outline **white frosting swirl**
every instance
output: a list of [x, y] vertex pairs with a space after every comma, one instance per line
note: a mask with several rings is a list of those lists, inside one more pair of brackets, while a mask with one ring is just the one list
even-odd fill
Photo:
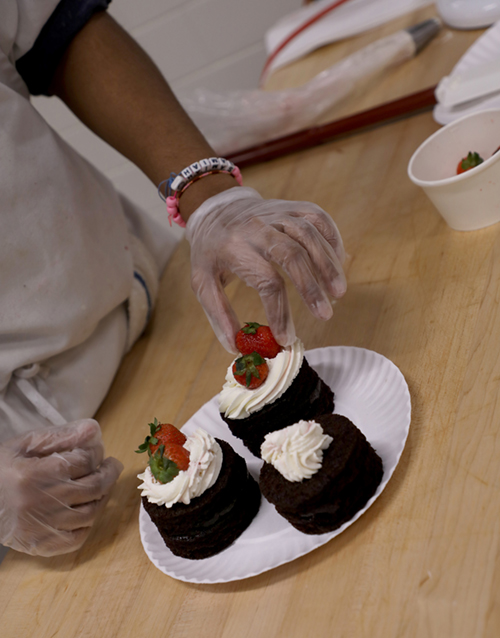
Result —
[[194, 434], [188, 436], [184, 446], [190, 453], [189, 469], [180, 472], [172, 481], [164, 484], [159, 482], [153, 475], [149, 466], [137, 477], [143, 482], [139, 487], [142, 491], [142, 496], [146, 496], [149, 502], [169, 508], [174, 504], [178, 502], [189, 504], [192, 499], [202, 494], [215, 483], [219, 475], [222, 464], [222, 451], [220, 446], [212, 436], [199, 427]]
[[299, 338], [292, 345], [284, 348], [277, 356], [271, 359], [265, 359], [269, 367], [269, 375], [263, 384], [254, 390], [250, 390], [243, 386], [235, 380], [232, 371], [233, 361], [227, 370], [226, 381], [219, 396], [219, 410], [227, 417], [234, 419], [243, 419], [279, 398], [290, 386], [300, 370], [304, 355], [304, 347]]
[[302, 421], [282, 429], [267, 434], [261, 447], [261, 456], [264, 461], [273, 465], [286, 480], [293, 482], [300, 482], [304, 479], [311, 478], [322, 466], [323, 450], [327, 449], [333, 440], [329, 435], [324, 434], [322, 427], [315, 421]]

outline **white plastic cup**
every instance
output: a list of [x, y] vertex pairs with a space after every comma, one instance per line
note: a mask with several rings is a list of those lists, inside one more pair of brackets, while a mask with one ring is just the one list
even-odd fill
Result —
[[[500, 221], [500, 152], [493, 154], [500, 146], [500, 109], [491, 109], [470, 114], [445, 126], [432, 135], [415, 151], [408, 165], [408, 175], [413, 182], [422, 188], [450, 227], [461, 231], [481, 229]], [[477, 152], [485, 160], [482, 164], [459, 175], [456, 174], [458, 163], [470, 152]]]

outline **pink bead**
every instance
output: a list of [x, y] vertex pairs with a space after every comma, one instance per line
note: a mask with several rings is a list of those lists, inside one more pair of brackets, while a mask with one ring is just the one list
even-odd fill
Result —
[[235, 167], [231, 173], [232, 176], [236, 179], [237, 183], [241, 186], [243, 185], [243, 182], [241, 173], [240, 169], [236, 166]]
[[167, 214], [168, 212], [170, 227], [173, 221], [181, 227], [186, 227], [186, 222], [182, 218], [179, 212], [177, 204], [177, 198], [174, 196], [169, 196], [166, 198], [167, 210]]

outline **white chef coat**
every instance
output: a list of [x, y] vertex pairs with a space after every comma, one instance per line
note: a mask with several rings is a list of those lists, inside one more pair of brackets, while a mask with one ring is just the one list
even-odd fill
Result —
[[171, 233], [118, 194], [106, 178], [59, 137], [31, 105], [26, 85], [16, 70], [15, 62], [30, 49], [59, 0], [0, 0], [0, 442], [27, 431], [93, 415], [107, 392], [123, 355], [142, 331], [152, 309], [160, 273], [176, 242]]

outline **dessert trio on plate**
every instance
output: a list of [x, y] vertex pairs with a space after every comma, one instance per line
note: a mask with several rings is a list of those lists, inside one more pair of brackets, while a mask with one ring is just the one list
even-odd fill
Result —
[[239, 438], [252, 453], [264, 461], [257, 484], [247, 469], [245, 460], [226, 442], [215, 438], [200, 428], [187, 437], [171, 424], [150, 423], [150, 434], [136, 452], [148, 452], [149, 461], [145, 472], [140, 474], [143, 505], [171, 552], [184, 558], [201, 559], [214, 555], [231, 545], [250, 524], [259, 509], [262, 494], [293, 527], [306, 534], [318, 534], [333, 531], [354, 516], [374, 494], [383, 476], [382, 461], [360, 430], [346, 417], [334, 413], [334, 394], [307, 362], [302, 342], [298, 339], [289, 347], [279, 347], [268, 327], [248, 322], [235, 337], [240, 356], [229, 366], [219, 400], [221, 417], [235, 437]]

